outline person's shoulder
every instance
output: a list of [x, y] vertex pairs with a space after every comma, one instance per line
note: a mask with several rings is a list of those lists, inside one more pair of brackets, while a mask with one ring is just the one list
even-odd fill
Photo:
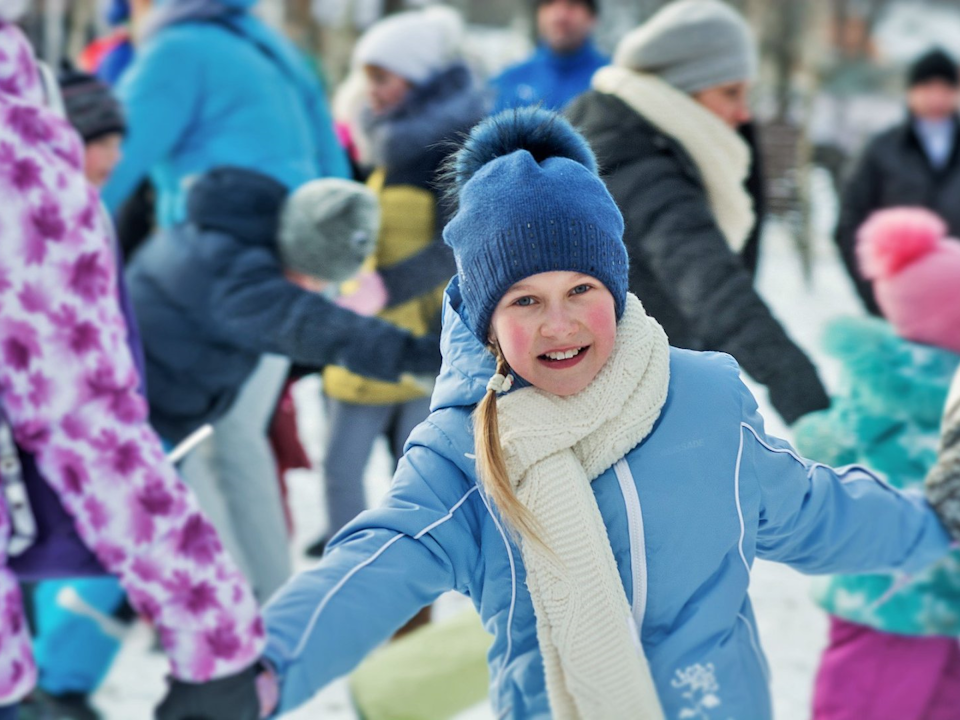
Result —
[[508, 66], [498, 74], [492, 78], [491, 83], [496, 86], [501, 88], [515, 85], [527, 81], [540, 64], [536, 54], [534, 54], [526, 59]]
[[433, 411], [410, 435], [406, 445], [407, 449], [418, 446], [426, 448], [448, 460], [459, 467], [472, 467], [474, 447], [471, 412], [465, 407], [452, 407]]
[[670, 360], [670, 382], [669, 393], [674, 403], [695, 409], [699, 417], [712, 417], [719, 413], [726, 415], [732, 414], [739, 418], [744, 394], [748, 391], [742, 381], [739, 363], [730, 354], [714, 351], [698, 351], [671, 347]]
[[645, 156], [657, 152], [659, 143], [665, 151], [670, 141], [644, 118], [631, 108], [622, 99], [611, 94], [590, 89], [573, 100], [564, 111], [565, 117], [586, 136], [604, 166], [604, 155], [622, 158]]
[[910, 130], [909, 121], [904, 120], [884, 129], [872, 136], [865, 146], [865, 154], [872, 154], [885, 151], [892, 147], [902, 144]]
[[475, 457], [470, 412], [461, 408], [449, 408], [433, 412], [411, 432], [404, 449], [404, 473], [398, 473], [396, 481], [412, 482], [408, 471], [413, 470], [416, 477], [416, 483], [425, 485], [439, 499], [449, 507], [458, 503], [477, 486], [476, 482]]
[[740, 367], [735, 358], [727, 353], [715, 351], [699, 351], [675, 347], [670, 347], [670, 362], [671, 374], [680, 376], [684, 378], [695, 378], [707, 381], [717, 381], [733, 383], [740, 381]]

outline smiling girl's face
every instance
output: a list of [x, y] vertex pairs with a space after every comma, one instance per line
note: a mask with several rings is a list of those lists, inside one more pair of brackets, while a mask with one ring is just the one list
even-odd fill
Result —
[[573, 395], [587, 387], [603, 366], [613, 350], [616, 333], [615, 303], [613, 297], [603, 284], [591, 276], [575, 272], [553, 271], [530, 276], [513, 285], [502, 297], [493, 314], [490, 327], [491, 340], [497, 342], [512, 371], [536, 387], [559, 396]]

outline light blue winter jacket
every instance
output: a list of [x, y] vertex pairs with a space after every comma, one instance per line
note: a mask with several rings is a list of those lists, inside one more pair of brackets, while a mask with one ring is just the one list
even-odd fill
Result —
[[[950, 540], [921, 496], [900, 494], [861, 468], [835, 470], [800, 459], [785, 442], [766, 435], [753, 397], [741, 382], [737, 364], [727, 355], [673, 349], [668, 398], [653, 432], [638, 446], [592, 484], [667, 718], [763, 720], [772, 716], [766, 667], [747, 590], [755, 557], [785, 562], [805, 572], [913, 570], [944, 556]], [[337, 535], [320, 564], [290, 581], [267, 606], [268, 657], [282, 675], [282, 712], [296, 707], [333, 679], [352, 670], [363, 657], [441, 593], [454, 589], [471, 597], [494, 641], [490, 652], [491, 702], [499, 718], [549, 718], [542, 660], [536, 638], [535, 617], [519, 549], [508, 537], [476, 481], [470, 415], [494, 369], [493, 359], [460, 321], [456, 280], [447, 290], [442, 347], [445, 362], [433, 396], [433, 414], [412, 433], [388, 496], [379, 507], [364, 513]]]
[[[157, 190], [157, 219], [161, 226], [168, 227], [185, 218], [185, 196], [191, 179], [216, 166], [229, 165], [258, 170], [293, 188], [309, 180], [325, 176], [349, 177], [349, 164], [336, 139], [322, 87], [291, 43], [247, 12], [257, 0], [211, 0], [203, 5], [224, 8], [219, 17], [182, 19], [157, 31], [139, 47], [134, 61], [116, 88], [127, 117], [128, 133], [123, 145], [123, 157], [103, 190], [103, 199], [114, 213], [149, 172]], [[175, 7], [181, 0], [165, 0], [164, 7]]]

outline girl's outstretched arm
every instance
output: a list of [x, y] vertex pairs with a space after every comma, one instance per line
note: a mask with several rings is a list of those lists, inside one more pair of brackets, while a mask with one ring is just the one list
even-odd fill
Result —
[[425, 446], [408, 446], [387, 497], [379, 507], [362, 514], [335, 536], [318, 566], [295, 577], [274, 596], [264, 611], [268, 636], [266, 659], [275, 669], [281, 681], [280, 712], [287, 712], [306, 701], [332, 680], [349, 672], [420, 610], [448, 590], [456, 589], [468, 595], [479, 553], [477, 538], [479, 496], [477, 486], [467, 482], [458, 468]]
[[835, 469], [801, 457], [787, 442], [766, 435], [752, 395], [744, 386], [739, 462], [737, 469], [741, 502], [757, 502], [756, 555], [762, 558], [786, 563], [805, 573], [916, 572], [939, 559], [949, 551], [950, 538], [922, 494], [897, 491], [865, 467], [855, 466]]

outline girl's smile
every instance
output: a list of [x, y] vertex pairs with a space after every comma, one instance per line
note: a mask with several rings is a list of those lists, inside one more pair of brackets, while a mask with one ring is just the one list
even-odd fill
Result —
[[540, 389], [562, 396], [575, 394], [589, 385], [607, 360], [613, 348], [616, 332], [615, 304], [612, 296], [605, 286], [593, 277], [578, 272], [554, 271], [530, 276], [512, 286], [500, 300], [491, 320], [491, 340], [496, 343], [513, 372]]
[[563, 350], [550, 351], [539, 356], [538, 359], [545, 367], [552, 369], [564, 369], [572, 367], [578, 364], [583, 360], [590, 348], [590, 345]]

